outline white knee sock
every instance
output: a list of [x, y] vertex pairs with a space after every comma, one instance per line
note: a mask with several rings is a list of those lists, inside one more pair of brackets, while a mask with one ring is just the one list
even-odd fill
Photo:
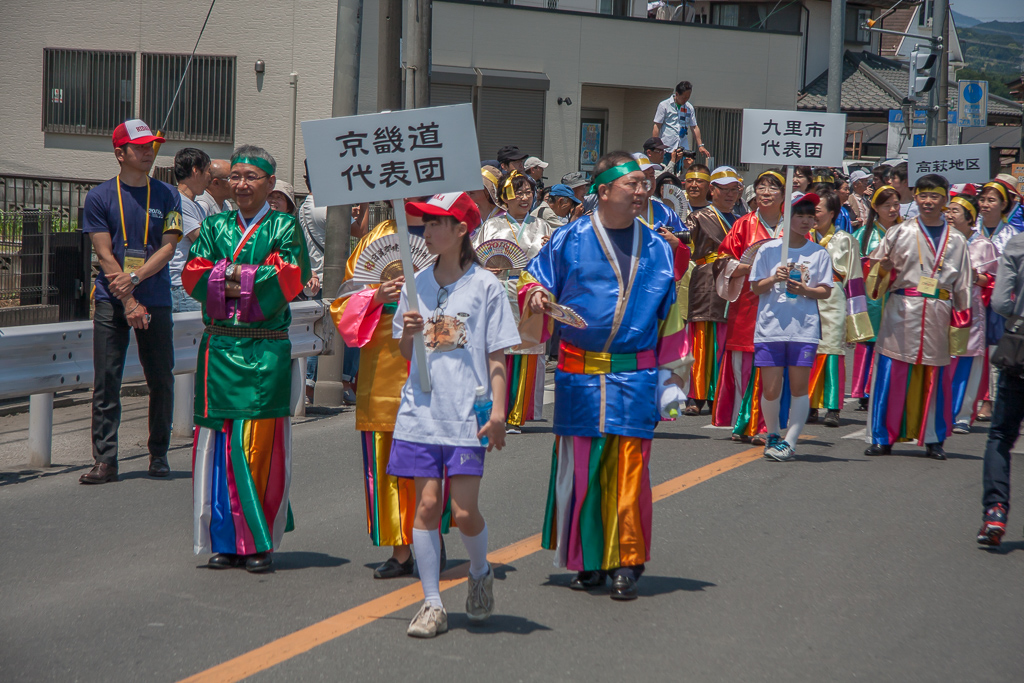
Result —
[[478, 535], [470, 537], [460, 531], [464, 545], [469, 555], [470, 561], [469, 573], [473, 578], [477, 579], [486, 574], [489, 569], [489, 565], [487, 561], [487, 546], [488, 532], [486, 522], [483, 529]]
[[439, 590], [440, 538], [436, 530], [424, 530], [413, 527], [413, 546], [415, 553], [417, 567], [424, 594], [425, 601], [438, 607], [443, 607]]
[[809, 395], [792, 396], [789, 417], [789, 427], [785, 439], [787, 443], [795, 449], [800, 435], [805, 424], [809, 413]]
[[779, 424], [781, 396], [773, 400], [766, 399], [762, 394], [761, 401], [762, 412], [768, 434], [778, 434], [780, 428]]

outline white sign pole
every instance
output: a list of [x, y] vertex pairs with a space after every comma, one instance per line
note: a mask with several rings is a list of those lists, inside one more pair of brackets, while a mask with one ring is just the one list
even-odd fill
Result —
[[[394, 200], [394, 206], [400, 254], [402, 262], [406, 293], [410, 312], [416, 312], [418, 308], [418, 301], [415, 283], [415, 271], [413, 266], [404, 199]], [[425, 393], [431, 392], [431, 384], [424, 340], [422, 331], [414, 336], [413, 346], [419, 371], [421, 390]]]
[[786, 173], [786, 179], [784, 191], [782, 230], [778, 235], [782, 241], [781, 250], [781, 267], [786, 267], [788, 263], [789, 236], [790, 232], [792, 215], [791, 197], [793, 192], [794, 172], [794, 166], [788, 165]]

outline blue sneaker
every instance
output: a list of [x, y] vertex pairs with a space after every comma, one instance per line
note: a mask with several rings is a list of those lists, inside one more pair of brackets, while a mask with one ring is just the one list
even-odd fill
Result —
[[795, 459], [795, 450], [786, 440], [781, 440], [774, 449], [766, 451], [766, 457], [776, 461], [783, 462]]
[[771, 451], [777, 448], [782, 441], [780, 434], [767, 434], [766, 439], [765, 446], [763, 454], [766, 459], [774, 459], [770, 454]]

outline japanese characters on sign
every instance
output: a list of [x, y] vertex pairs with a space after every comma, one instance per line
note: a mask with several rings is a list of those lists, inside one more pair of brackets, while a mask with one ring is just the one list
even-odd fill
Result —
[[845, 139], [845, 115], [775, 110], [745, 109], [743, 117], [743, 128], [741, 158], [742, 163], [758, 163], [776, 166], [799, 165], [822, 166], [838, 166], [842, 164]]
[[988, 107], [988, 81], [962, 80], [958, 82], [958, 125], [965, 127], [987, 127]]
[[987, 144], [977, 144], [917, 147], [910, 148], [908, 155], [908, 181], [912, 184], [922, 175], [934, 173], [944, 176], [951, 184], [972, 182], [976, 183], [986, 181], [990, 176], [990, 150]]
[[343, 205], [482, 188], [480, 165], [471, 104], [454, 105], [302, 122], [302, 130], [311, 182], [319, 206]]

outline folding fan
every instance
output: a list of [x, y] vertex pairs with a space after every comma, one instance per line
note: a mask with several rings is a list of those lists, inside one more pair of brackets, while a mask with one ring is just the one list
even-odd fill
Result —
[[678, 187], [666, 183], [662, 188], [662, 200], [666, 202], [676, 213], [680, 220], [684, 220], [691, 211], [691, 207], [686, 197], [685, 191]]
[[769, 239], [756, 242], [750, 245], [744, 252], [740, 260], [740, 264], [752, 265], [755, 257], [760, 248], [765, 244], [772, 240]]
[[[358, 257], [353, 272], [352, 283], [379, 284], [395, 279], [403, 274], [398, 237], [395, 233], [378, 238], [367, 245]], [[436, 256], [429, 253], [424, 239], [415, 235], [409, 235], [414, 270], [418, 271], [435, 260]]]
[[513, 241], [502, 239], [492, 239], [481, 244], [476, 250], [477, 257], [486, 268], [501, 269], [522, 269], [527, 265], [528, 259], [525, 252]]
[[545, 306], [546, 313], [556, 321], [579, 329], [584, 329], [588, 327], [587, 323], [577, 312], [570, 308], [554, 303], [548, 302]]

